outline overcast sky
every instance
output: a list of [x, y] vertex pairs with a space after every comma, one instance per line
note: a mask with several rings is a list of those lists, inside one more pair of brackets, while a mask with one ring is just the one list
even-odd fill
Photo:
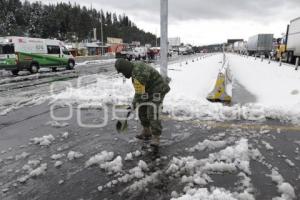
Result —
[[[229, 38], [242, 38], [247, 40], [249, 36], [259, 33], [274, 33], [275, 37], [280, 37], [282, 33], [286, 32], [286, 27], [290, 20], [295, 18], [300, 17], [300, 0], [208, 0], [169, 0], [169, 37], [180, 37], [183, 42], [199, 45], [225, 42]], [[107, 11], [117, 12], [119, 14], [126, 13], [138, 27], [155, 34], [160, 35], [160, 25], [159, 18], [160, 0], [43, 0], [42, 3], [68, 2], [75, 2], [79, 4]], [[36, 0], [29, 0], [32, 2]]]

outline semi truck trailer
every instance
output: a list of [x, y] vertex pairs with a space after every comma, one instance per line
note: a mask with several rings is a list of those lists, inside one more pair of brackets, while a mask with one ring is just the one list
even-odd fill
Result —
[[300, 56], [300, 16], [299, 18], [293, 19], [287, 27], [287, 30], [285, 35], [279, 40], [278, 41], [276, 52], [276, 59], [278, 60], [282, 59], [281, 60], [291, 64], [295, 64], [296, 58]]
[[299, 57], [300, 57], [300, 17], [291, 21], [288, 29], [287, 40], [287, 51], [286, 56], [287, 54], [287, 62], [290, 63], [295, 64], [296, 58]]
[[268, 57], [273, 48], [273, 34], [257, 34], [259, 35], [255, 35], [249, 38], [247, 44], [247, 51], [249, 55], [253, 55], [257, 56], [266, 55], [264, 56]]

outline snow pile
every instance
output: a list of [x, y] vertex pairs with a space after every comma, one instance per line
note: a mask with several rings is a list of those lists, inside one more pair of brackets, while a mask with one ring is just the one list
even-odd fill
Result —
[[124, 159], [126, 161], [134, 160], [133, 159], [133, 154], [131, 152], [127, 154], [126, 155]]
[[51, 159], [56, 160], [60, 159], [66, 155], [64, 154], [53, 154], [51, 157]]
[[[204, 186], [213, 181], [209, 174], [220, 173], [230, 173], [240, 171], [239, 173], [240, 183], [239, 192], [231, 193], [227, 192], [229, 199], [242, 199], [242, 197], [245, 199], [255, 199], [251, 193], [253, 189], [252, 188], [251, 180], [249, 176], [251, 174], [250, 165], [250, 160], [252, 152], [248, 146], [248, 140], [243, 138], [235, 142], [234, 146], [229, 146], [218, 152], [208, 154], [208, 158], [204, 158], [199, 160], [194, 158], [193, 156], [183, 157], [179, 158], [173, 157], [166, 171], [169, 176], [175, 178], [181, 178], [181, 182], [185, 184], [184, 191], [186, 194], [181, 197], [184, 199], [193, 199], [195, 194], [195, 198], [197, 199], [198, 195], [204, 195], [203, 198], [204, 199], [213, 197], [214, 189], [209, 193], [207, 189], [203, 188], [204, 190], [195, 189], [194, 186]], [[224, 193], [224, 190], [217, 188], [215, 192]], [[222, 195], [220, 197], [216, 196], [216, 200], [217, 198], [224, 199]]]
[[278, 192], [282, 194], [280, 195], [282, 196], [273, 198], [273, 200], [292, 200], [296, 198], [295, 192], [294, 189], [289, 183], [285, 182], [284, 181], [283, 177], [274, 169], [272, 169], [272, 171], [271, 175], [269, 175], [275, 183], [277, 183]]
[[54, 167], [58, 168], [59, 167], [64, 163], [61, 161], [57, 161], [54, 163]]
[[38, 160], [29, 160], [27, 164], [23, 166], [22, 170], [26, 172], [27, 174], [17, 179], [19, 183], [24, 183], [30, 178], [34, 178], [45, 174], [47, 169], [47, 165], [48, 164], [44, 163], [40, 165], [40, 161]]
[[224, 189], [220, 188], [215, 188], [210, 191], [206, 188], [201, 188], [197, 189], [191, 189], [186, 192], [188, 193], [178, 198], [173, 198], [170, 200], [190, 200], [194, 199], [205, 200], [239, 200], [236, 198], [234, 198], [232, 194]]
[[158, 182], [160, 173], [161, 175], [161, 171], [157, 171], [152, 173], [151, 174], [146, 176], [142, 179], [138, 181], [135, 182], [129, 186], [124, 189], [121, 193], [128, 192], [130, 193], [143, 190], [145, 188], [150, 184], [153, 183], [151, 184]]
[[269, 142], [263, 141], [262, 141], [262, 144], [264, 144], [267, 150], [272, 150], [275, 148], [268, 143]]
[[91, 60], [82, 62], [76, 63], [76, 66], [93, 65], [106, 64], [110, 63], [114, 63], [116, 60], [115, 58], [113, 59], [97, 60]]
[[295, 165], [291, 160], [287, 159], [285, 159], [285, 161], [290, 167], [294, 167]]
[[51, 135], [47, 135], [40, 137], [36, 137], [29, 140], [31, 141], [35, 144], [39, 144], [41, 146], [48, 146], [55, 140], [54, 136], [50, 134]]
[[63, 132], [65, 133], [62, 133], [61, 137], [65, 139], [67, 139], [69, 137], [69, 133], [67, 132]]
[[102, 151], [101, 153], [97, 154], [89, 159], [90, 160], [86, 161], [85, 166], [88, 167], [95, 165], [100, 165], [106, 162], [107, 161], [109, 161], [113, 159], [114, 155], [114, 153], [112, 152]]
[[[113, 172], [119, 172], [115, 175], [116, 179], [112, 180], [105, 184], [105, 185], [97, 187], [99, 191], [101, 191], [106, 188], [111, 188], [115, 186], [119, 183], [127, 183], [133, 180], [138, 180], [134, 182], [133, 182], [131, 186], [129, 186], [122, 192], [120, 193], [128, 192], [132, 192], [135, 190], [141, 190], [148, 184], [155, 182], [157, 178], [158, 172], [153, 173], [149, 175], [146, 174], [146, 172], [149, 172], [148, 164], [141, 160], [140, 160], [137, 165], [137, 166], [131, 169], [129, 169], [127, 173], [125, 171], [121, 171], [120, 167], [119, 170]], [[102, 164], [102, 167], [106, 167], [107, 164]], [[109, 175], [110, 174], [114, 171], [108, 171]], [[117, 157], [115, 160], [118, 159], [120, 163], [120, 158]], [[113, 165], [116, 166], [116, 164]], [[120, 166], [121, 162], [119, 165]]]
[[191, 148], [187, 149], [189, 152], [202, 151], [206, 149], [210, 151], [210, 150], [214, 150], [215, 149], [224, 147], [226, 145], [226, 141], [214, 141], [205, 139], [203, 142], [199, 142], [198, 144]]
[[122, 163], [122, 158], [123, 157], [120, 156], [116, 157], [113, 161], [109, 162], [107, 162], [100, 164], [100, 168], [101, 168], [107, 171], [109, 175], [110, 174], [115, 173], [122, 171], [123, 164]]
[[[181, 65], [177, 63], [169, 65], [169, 75], [172, 80], [170, 83], [171, 91], [166, 95], [164, 103], [164, 111], [170, 115], [173, 119], [191, 119], [214, 120], [222, 121], [227, 120], [240, 120], [242, 119], [260, 121], [270, 118], [295, 122], [300, 121], [300, 93], [294, 91], [300, 91], [300, 75], [296, 73], [292, 68], [284, 67], [279, 67], [274, 64], [263, 63], [233, 55], [228, 55], [229, 66], [235, 80], [256, 97], [257, 101], [245, 99], [236, 99], [233, 93], [233, 98], [235, 102], [243, 101], [247, 103], [242, 105], [236, 104], [232, 106], [225, 106], [220, 103], [211, 103], [206, 100], [207, 95], [212, 89], [215, 83], [221, 64], [222, 59], [222, 54], [216, 54], [205, 59], [194, 62], [190, 62], [186, 65]], [[96, 83], [86, 86], [75, 88], [69, 88], [65, 91], [50, 97], [55, 101], [60, 101], [75, 103], [86, 103], [105, 106], [105, 104], [123, 105], [131, 102], [134, 92], [131, 80], [127, 80], [123, 83], [123, 78], [118, 76], [113, 76], [97, 75], [97, 79]]]
[[44, 163], [40, 165], [41, 166], [31, 171], [29, 174], [30, 177], [35, 177], [45, 174], [47, 169], [47, 165], [48, 164]]
[[257, 105], [261, 106], [264, 116], [276, 119], [285, 120], [295, 122], [300, 121], [300, 94], [296, 91], [300, 91], [300, 75], [292, 67], [284, 65], [280, 68], [277, 63], [268, 64], [267, 62], [261, 62], [252, 58], [253, 57], [246, 58], [235, 55], [229, 55], [229, 59], [231, 64], [231, 68], [235, 79], [257, 98]]
[[49, 125], [53, 127], [58, 128], [65, 127], [69, 125], [67, 122], [62, 122], [54, 121], [50, 121], [45, 124], [48, 125]]
[[15, 158], [15, 160], [19, 160], [22, 159], [27, 158], [30, 154], [26, 152], [22, 152], [20, 155], [16, 155]]
[[83, 157], [83, 154], [79, 152], [71, 151], [67, 154], [68, 161], [69, 159], [70, 161], [73, 160]]

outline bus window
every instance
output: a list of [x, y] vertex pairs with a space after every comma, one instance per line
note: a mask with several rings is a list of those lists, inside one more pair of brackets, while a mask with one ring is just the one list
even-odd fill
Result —
[[60, 54], [60, 47], [58, 46], [49, 45], [48, 44], [47, 49], [48, 54]]
[[0, 54], [14, 54], [15, 53], [14, 46], [13, 44], [7, 44], [5, 45], [0, 45]]

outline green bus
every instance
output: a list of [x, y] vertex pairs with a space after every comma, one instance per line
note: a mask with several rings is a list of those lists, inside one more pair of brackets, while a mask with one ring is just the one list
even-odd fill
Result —
[[52, 69], [52, 71], [56, 71], [58, 67], [59, 68], [63, 67], [69, 70], [73, 69], [75, 65], [75, 61], [73, 57], [65, 46], [64, 43], [58, 40], [23, 37], [11, 36], [7, 37], [0, 37], [0, 70], [7, 70], [11, 71], [13, 75], [18, 75], [18, 72], [22, 70], [28, 70], [33, 74], [38, 72], [40, 68], [46, 67]]

